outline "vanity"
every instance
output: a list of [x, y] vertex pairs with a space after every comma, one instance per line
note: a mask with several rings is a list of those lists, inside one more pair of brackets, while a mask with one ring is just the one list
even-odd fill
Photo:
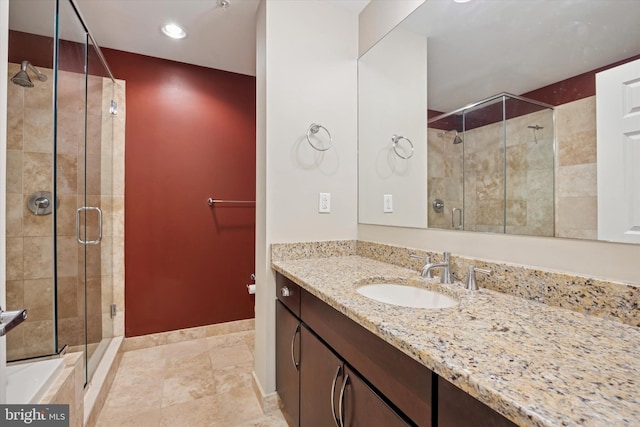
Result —
[[[640, 419], [637, 374], [640, 370], [640, 332], [634, 327], [484, 289], [469, 291], [459, 282], [450, 285], [440, 284], [437, 279], [422, 279], [417, 271], [353, 254], [333, 256], [274, 259], [271, 264], [277, 276], [276, 325], [276, 386], [287, 422], [292, 426], [479, 426], [632, 425]], [[433, 309], [409, 308], [379, 302], [359, 294], [356, 288], [369, 284], [383, 282], [428, 289], [447, 295], [459, 302], [453, 307]]]

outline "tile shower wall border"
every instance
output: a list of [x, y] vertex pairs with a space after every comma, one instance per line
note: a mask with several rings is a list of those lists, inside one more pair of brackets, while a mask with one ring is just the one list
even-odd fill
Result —
[[[482, 275], [477, 278], [479, 286], [518, 297], [634, 326], [640, 326], [640, 287], [635, 285], [601, 280], [575, 275], [549, 271], [518, 265], [452, 255], [451, 277], [457, 281], [465, 280], [468, 266], [472, 264], [478, 267], [491, 269], [493, 273], [490, 277]], [[282, 260], [357, 255], [419, 271], [424, 263], [424, 257], [429, 256], [431, 262], [442, 262], [442, 254], [423, 250], [363, 241], [349, 241], [308, 242], [285, 244], [272, 244], [272, 260]], [[412, 254], [423, 259], [411, 258]]]

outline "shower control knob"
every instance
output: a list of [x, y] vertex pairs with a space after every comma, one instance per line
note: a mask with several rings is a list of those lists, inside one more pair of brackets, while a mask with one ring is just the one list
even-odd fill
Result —
[[281, 288], [281, 295], [284, 297], [288, 297], [292, 294], [287, 286], [285, 286]]

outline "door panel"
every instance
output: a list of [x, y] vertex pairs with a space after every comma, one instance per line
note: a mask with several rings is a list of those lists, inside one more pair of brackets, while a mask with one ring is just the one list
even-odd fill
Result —
[[343, 365], [341, 360], [303, 325], [301, 329], [300, 392], [300, 425], [306, 427], [330, 427], [338, 424], [333, 415], [337, 410], [337, 400], [339, 388], [343, 378]]
[[299, 396], [300, 391], [299, 376], [299, 365], [295, 365], [300, 361], [300, 321], [294, 316], [289, 311], [280, 301], [276, 301], [276, 389], [282, 402], [281, 410], [289, 426], [299, 426]]
[[377, 425], [388, 427], [396, 427], [410, 426], [391, 408], [353, 371], [346, 366], [346, 383], [343, 379], [343, 384], [346, 384], [343, 398], [339, 405], [343, 409], [339, 412], [343, 418], [344, 427], [368, 427]]
[[598, 217], [598, 239], [634, 243], [640, 243], [640, 59], [596, 74], [597, 145]]

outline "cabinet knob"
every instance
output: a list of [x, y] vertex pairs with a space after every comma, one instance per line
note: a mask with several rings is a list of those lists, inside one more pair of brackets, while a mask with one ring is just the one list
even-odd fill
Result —
[[281, 289], [281, 295], [284, 297], [289, 297], [291, 293], [288, 287], [287, 286], [283, 286]]

